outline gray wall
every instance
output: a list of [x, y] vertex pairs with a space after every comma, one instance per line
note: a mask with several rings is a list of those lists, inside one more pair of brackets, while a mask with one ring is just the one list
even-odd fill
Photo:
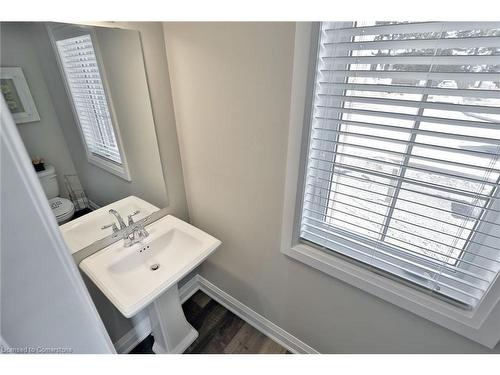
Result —
[[168, 197], [168, 211], [182, 220], [188, 220], [188, 214], [181, 159], [170, 85], [170, 79], [162, 27], [162, 23], [154, 22], [112, 22], [113, 27], [121, 27], [139, 31], [141, 39], [146, 73], [158, 143]]
[[0, 24], [1, 51], [0, 56], [0, 66], [5, 67], [21, 67], [24, 73], [34, 101], [40, 116], [40, 121], [20, 124], [17, 127], [30, 157], [43, 157], [46, 163], [52, 164], [56, 169], [61, 196], [67, 196], [63, 176], [67, 174], [76, 174], [75, 168], [50, 95], [43, 75], [32, 38], [26, 23], [4, 23]]
[[280, 254], [280, 237], [286, 158], [294, 35], [294, 23], [165, 23], [164, 30], [190, 217], [193, 224], [222, 240], [223, 246], [200, 267], [202, 275], [245, 304], [321, 352], [334, 353], [500, 353], [500, 344], [492, 351], [441, 327]]

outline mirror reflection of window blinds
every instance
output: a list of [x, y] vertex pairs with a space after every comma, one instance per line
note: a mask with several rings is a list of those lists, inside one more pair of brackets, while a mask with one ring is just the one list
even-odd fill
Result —
[[57, 48], [71, 94], [72, 99], [86, 144], [89, 151], [94, 154], [119, 164], [122, 162], [114, 131], [111, 117], [94, 49], [90, 35], [82, 35], [77, 37], [56, 41]]
[[377, 271], [405, 280], [449, 301], [468, 308], [476, 306], [497, 276], [500, 269], [499, 177], [500, 171], [500, 23], [421, 22], [417, 23], [374, 22], [370, 23], [326, 23], [321, 26], [316, 67], [310, 137], [300, 233], [301, 238], [361, 262]]

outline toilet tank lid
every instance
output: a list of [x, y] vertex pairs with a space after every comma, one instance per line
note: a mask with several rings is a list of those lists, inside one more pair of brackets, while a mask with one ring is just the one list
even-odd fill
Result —
[[39, 178], [40, 178], [52, 176], [56, 174], [54, 166], [53, 166], [49, 164], [45, 164], [45, 170], [37, 172], [38, 179]]

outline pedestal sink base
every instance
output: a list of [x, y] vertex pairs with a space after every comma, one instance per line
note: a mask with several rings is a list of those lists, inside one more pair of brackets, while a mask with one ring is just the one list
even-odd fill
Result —
[[176, 354], [183, 353], [189, 346], [198, 337], [198, 333], [187, 321], [181, 306], [177, 284], [175, 284], [153, 301], [149, 306], [149, 312], [154, 340], [153, 352], [157, 354]]

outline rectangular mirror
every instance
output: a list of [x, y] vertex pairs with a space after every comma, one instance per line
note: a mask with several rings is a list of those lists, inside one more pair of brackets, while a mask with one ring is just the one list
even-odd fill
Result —
[[[116, 219], [106, 211], [98, 214], [92, 225], [85, 223], [84, 216], [110, 204], [131, 196], [139, 198], [128, 205], [121, 204], [124, 221], [135, 211], [142, 211], [134, 216], [134, 220], [139, 220], [154, 211], [167, 206], [168, 200], [152, 111], [140, 35], [139, 31], [91, 25], [29, 22], [25, 23], [2, 23], [2, 52], [1, 59], [2, 77], [15, 67], [19, 77], [15, 80], [2, 80], [2, 93], [15, 113], [23, 103], [15, 99], [31, 97], [35, 112], [40, 116], [25, 117], [18, 124], [19, 131], [57, 221], [64, 235], [83, 229], [76, 242], [65, 240], [73, 252], [113, 233], [112, 227], [100, 229]], [[27, 83], [22, 87], [12, 86], [17, 81]]]

